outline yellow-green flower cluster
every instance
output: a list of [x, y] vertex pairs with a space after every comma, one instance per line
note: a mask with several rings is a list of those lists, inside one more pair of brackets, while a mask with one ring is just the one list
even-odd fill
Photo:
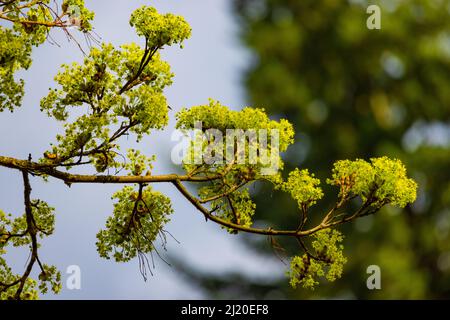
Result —
[[147, 44], [149, 48], [157, 48], [166, 45], [171, 45], [175, 43], [180, 44], [191, 35], [191, 29], [189, 25], [182, 16], [178, 16], [170, 13], [162, 15], [158, 13], [156, 9], [152, 7], [144, 6], [133, 12], [130, 19], [130, 25], [135, 27], [136, 31], [139, 36], [144, 36], [147, 40]]
[[342, 276], [343, 267], [347, 260], [343, 254], [343, 247], [340, 243], [343, 239], [342, 235], [338, 230], [325, 229], [315, 233], [313, 236], [315, 240], [311, 242], [314, 253], [306, 253], [302, 256], [294, 256], [291, 261], [290, 268], [288, 275], [290, 278], [290, 285], [294, 288], [301, 286], [308, 289], [313, 289], [319, 283], [317, 277], [324, 277], [329, 281], [334, 281]]
[[[6, 249], [9, 244], [14, 247], [29, 246], [31, 243], [31, 239], [27, 222], [27, 216], [24, 214], [13, 219], [11, 214], [6, 214], [0, 209], [0, 283], [5, 284], [15, 283], [22, 275], [15, 274], [7, 264], [2, 255], [6, 254]], [[55, 266], [50, 266], [43, 263], [41, 272], [38, 278], [39, 282], [30, 278], [26, 279], [20, 298], [24, 300], [33, 300], [38, 299], [38, 289], [43, 294], [47, 293], [49, 289], [54, 293], [58, 293], [61, 289], [61, 275]], [[53, 233], [55, 220], [54, 217], [54, 209], [42, 200], [32, 200], [32, 217], [37, 234], [41, 239]], [[20, 284], [19, 282], [5, 290], [0, 290], [0, 300], [13, 299]]]
[[159, 192], [153, 191], [151, 187], [147, 187], [143, 190], [141, 195], [132, 186], [125, 186], [123, 189], [115, 193], [112, 198], [118, 200], [114, 205], [114, 210], [113, 215], [108, 218], [106, 224], [106, 228], [97, 234], [97, 251], [102, 258], [110, 259], [112, 257], [117, 261], [123, 262], [128, 261], [133, 258], [139, 253], [148, 253], [154, 250], [154, 242], [166, 223], [169, 222], [169, 215], [173, 212], [170, 199]]
[[117, 155], [117, 149], [113, 153], [114, 146], [108, 143], [112, 128], [115, 132], [120, 125], [130, 127], [129, 131], [135, 133], [138, 140], [153, 129], [161, 129], [168, 124], [168, 108], [166, 99], [163, 94], [164, 87], [171, 84], [172, 74], [167, 63], [161, 60], [159, 54], [155, 54], [152, 60], [144, 69], [140, 78], [136, 80], [134, 87], [121, 94], [118, 93], [123, 86], [136, 72], [141, 58], [144, 54], [143, 50], [134, 44], [124, 45], [119, 51], [109, 44], [105, 44], [100, 48], [93, 48], [83, 64], [64, 65], [62, 71], [54, 78], [61, 88], [50, 90], [47, 96], [41, 100], [41, 109], [51, 116], [60, 121], [67, 121], [72, 108], [88, 107], [90, 112], [79, 117], [73, 122], [65, 123], [65, 134], [57, 136], [58, 145], [54, 146], [50, 152], [60, 157], [68, 157], [81, 149], [86, 150], [93, 149], [103, 144], [102, 154], [92, 154], [91, 158], [98, 172], [102, 172], [111, 167], [115, 167], [118, 163], [114, 159]]
[[287, 181], [281, 184], [281, 189], [286, 192], [290, 193], [290, 194], [297, 202], [300, 209], [304, 206], [308, 207], [315, 204], [319, 200], [323, 197], [323, 190], [319, 187], [320, 183], [320, 180], [314, 177], [314, 174], [310, 174], [307, 169], [301, 170], [297, 168], [295, 170], [290, 172]]
[[[33, 23], [15, 23], [9, 28], [0, 25], [0, 112], [6, 109], [13, 111], [14, 108], [20, 106], [24, 92], [23, 91], [24, 83], [22, 79], [16, 80], [14, 75], [16, 71], [29, 68], [31, 64], [31, 57], [32, 47], [41, 45], [47, 39], [50, 27], [42, 24], [50, 23], [54, 23], [54, 17], [51, 13], [50, 4], [51, 0], [32, 1], [25, 1], [19, 6], [16, 1], [6, 2], [2, 4], [2, 9], [6, 17], [12, 21], [29, 21]], [[91, 22], [95, 14], [88, 10], [84, 4], [84, 0], [65, 0], [62, 5], [64, 15], [69, 15], [68, 8], [76, 8], [77, 17], [81, 31], [87, 32], [92, 29]], [[65, 16], [62, 20], [66, 20]]]
[[[255, 213], [256, 205], [251, 198], [248, 189], [243, 189], [229, 194], [229, 197], [222, 197], [211, 202], [211, 207], [213, 208], [216, 215], [221, 218], [236, 224], [247, 227], [251, 226], [253, 222], [253, 216]], [[209, 187], [205, 187], [200, 190], [200, 196], [204, 198], [206, 195], [213, 196], [224, 191], [214, 191], [214, 188]], [[233, 229], [227, 228], [227, 231], [233, 234], [237, 234], [237, 231]]]
[[143, 154], [138, 150], [133, 149], [129, 149], [127, 153], [127, 157], [129, 161], [124, 167], [127, 170], [129, 170], [129, 175], [135, 176], [146, 175], [150, 175], [153, 167], [152, 162], [156, 160], [156, 156], [148, 157]]
[[390, 203], [395, 206], [404, 207], [408, 204], [414, 202], [416, 198], [417, 184], [411, 179], [407, 177], [406, 168], [400, 160], [396, 159], [393, 160], [386, 157], [372, 158], [370, 163], [360, 159], [354, 161], [346, 160], [337, 161], [332, 171], [332, 178], [326, 182], [340, 187], [340, 196], [343, 197], [352, 194], [360, 196], [365, 201], [369, 201], [371, 205], [377, 206]]
[[[176, 114], [177, 122], [176, 128], [187, 130], [194, 129], [196, 122], [201, 122], [203, 130], [212, 129], [216, 129], [222, 131], [225, 135], [227, 129], [255, 130], [266, 129], [270, 134], [270, 130], [277, 130], [279, 134], [279, 151], [283, 152], [293, 143], [294, 131], [292, 125], [285, 119], [281, 119], [280, 121], [270, 120], [264, 109], [256, 108], [246, 107], [239, 111], [235, 111], [217, 101], [210, 99], [209, 104], [196, 106], [189, 108], [184, 108]], [[270, 137], [267, 142], [270, 143]]]

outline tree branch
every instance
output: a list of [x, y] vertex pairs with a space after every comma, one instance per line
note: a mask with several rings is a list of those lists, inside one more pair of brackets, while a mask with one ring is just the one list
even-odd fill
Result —
[[[333, 208], [317, 226], [306, 230], [275, 230], [271, 228], [266, 229], [262, 229], [243, 226], [223, 219], [212, 214], [212, 212], [202, 205], [201, 201], [191, 194], [181, 182], [206, 182], [222, 178], [224, 174], [218, 174], [214, 176], [196, 176], [172, 174], [141, 176], [125, 176], [103, 175], [87, 175], [71, 174], [54, 169], [45, 165], [25, 160], [20, 160], [13, 158], [0, 156], [0, 166], [19, 170], [47, 175], [63, 181], [69, 185], [75, 183], [129, 184], [158, 183], [172, 183], [185, 198], [197, 209], [204, 215], [206, 220], [210, 220], [225, 227], [238, 231], [257, 234], [276, 236], [280, 236], [303, 237], [308, 236], [320, 230], [324, 229], [354, 220], [364, 214], [364, 209], [368, 208], [371, 204], [366, 202], [357, 212], [338, 221], [330, 222], [329, 219], [331, 215], [330, 212], [334, 212], [336, 207]], [[375, 208], [376, 212], [380, 208]]]
[[27, 25], [38, 25], [47, 27], [52, 28], [52, 27], [65, 28], [70, 27], [71, 25], [64, 22], [56, 21], [36, 21], [24, 19], [14, 19], [0, 13], [0, 19], [6, 20], [11, 22], [16, 23]]
[[201, 198], [200, 203], [204, 204], [227, 196], [236, 191], [248, 183], [248, 181], [246, 181], [240, 184], [234, 185], [227, 190], [220, 194], [215, 195], [208, 198], [202, 199]]
[[0, 166], [18, 170], [25, 170], [33, 173], [44, 174], [63, 181], [67, 184], [82, 183], [112, 183], [121, 184], [144, 183], [172, 182], [176, 180], [194, 182], [205, 182], [221, 178], [220, 174], [212, 176], [193, 176], [173, 174], [140, 176], [124, 176], [102, 175], [90, 175], [72, 174], [58, 170], [49, 165], [33, 162], [26, 160], [21, 160], [9, 157], [0, 156]]

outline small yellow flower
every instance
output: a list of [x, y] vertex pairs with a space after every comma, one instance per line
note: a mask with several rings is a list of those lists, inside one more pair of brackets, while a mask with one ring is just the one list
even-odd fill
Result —
[[44, 152], [44, 157], [47, 159], [52, 160], [56, 160], [58, 158], [57, 154], [46, 152], [45, 154]]

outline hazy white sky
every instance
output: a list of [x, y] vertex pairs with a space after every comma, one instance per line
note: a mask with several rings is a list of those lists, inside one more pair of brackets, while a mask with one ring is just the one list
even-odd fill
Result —
[[[176, 144], [170, 141], [170, 135], [173, 131], [173, 116], [179, 108], [206, 103], [209, 97], [216, 99], [234, 108], [241, 108], [245, 102], [241, 79], [242, 72], [250, 62], [250, 56], [239, 44], [237, 33], [238, 29], [227, 0], [169, 0], [153, 1], [87, 0], [86, 5], [97, 13], [94, 22], [96, 32], [102, 37], [102, 41], [119, 45], [133, 41], [140, 42], [128, 23], [130, 13], [143, 4], [154, 5], [160, 12], [171, 12], [183, 15], [193, 28], [193, 34], [182, 50], [177, 47], [164, 50], [163, 56], [169, 61], [176, 75], [173, 86], [166, 91], [169, 102], [173, 109], [171, 123], [165, 132], [153, 134], [138, 145], [146, 154], [157, 154], [158, 158], [154, 173], [167, 173], [175, 170], [170, 161], [170, 148]], [[95, 236], [112, 210], [111, 195], [119, 186], [85, 185], [74, 185], [70, 189], [60, 182], [53, 180], [46, 184], [33, 178], [33, 198], [41, 198], [56, 208], [56, 233], [44, 241], [40, 255], [45, 263], [57, 265], [63, 274], [63, 290], [59, 296], [48, 295], [43, 298], [90, 299], [176, 299], [203, 298], [203, 294], [182, 280], [174, 269], [157, 260], [156, 274], [145, 283], [139, 273], [137, 259], [123, 265], [100, 259], [95, 248]], [[7, 112], [0, 114], [0, 154], [26, 159], [31, 152], [37, 160], [60, 130], [60, 126], [39, 112], [39, 102], [53, 84], [53, 78], [61, 64], [82, 60], [82, 54], [73, 43], [68, 43], [62, 33], [55, 31], [51, 33], [61, 46], [46, 44], [36, 49], [33, 54], [34, 63], [30, 70], [22, 74], [26, 82], [26, 94], [22, 108], [11, 114]], [[253, 274], [258, 278], [281, 273], [280, 262], [259, 257], [241, 245], [238, 239], [211, 223], [206, 223], [200, 214], [178, 195], [171, 185], [158, 185], [157, 188], [172, 198], [175, 212], [167, 228], [182, 244], [169, 240], [168, 249], [170, 253], [208, 272], [243, 270]], [[0, 206], [4, 211], [16, 214], [23, 212], [23, 193], [21, 177], [18, 172], [0, 168]], [[82, 290], [69, 290], [65, 287], [66, 269], [69, 265], [79, 265], [82, 272]], [[26, 252], [14, 252], [8, 256], [18, 272], [22, 272], [27, 256]], [[125, 141], [125, 145], [132, 145], [132, 141]]]

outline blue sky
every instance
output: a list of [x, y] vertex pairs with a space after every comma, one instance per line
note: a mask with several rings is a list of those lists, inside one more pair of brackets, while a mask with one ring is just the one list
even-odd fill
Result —
[[[175, 112], [181, 108], [206, 103], [210, 96], [235, 109], [245, 106], [245, 95], [241, 79], [243, 71], [251, 62], [251, 57], [239, 43], [237, 23], [233, 17], [227, 0], [202, 1], [198, 0], [181, 1], [169, 0], [154, 1], [86, 0], [87, 7], [97, 12], [94, 22], [95, 31], [104, 41], [119, 45], [131, 42], [141, 42], [128, 23], [130, 13], [143, 4], [153, 5], [161, 12], [171, 12], [183, 15], [193, 28], [192, 38], [188, 40], [182, 50], [177, 47], [165, 49], [162, 56], [171, 64], [175, 74], [174, 85], [165, 91], [172, 109], [170, 126], [163, 132], [155, 133], [141, 142], [137, 147], [147, 154], [155, 154], [159, 157], [153, 173], [166, 173], [175, 171], [170, 159], [170, 151], [176, 142], [170, 142], [170, 136], [173, 131]], [[137, 260], [122, 264], [100, 259], [95, 248], [95, 236], [112, 210], [111, 195], [120, 187], [97, 185], [73, 185], [70, 189], [61, 182], [55, 180], [45, 183], [33, 178], [33, 198], [41, 198], [56, 208], [56, 233], [44, 241], [40, 254], [45, 263], [57, 265], [62, 272], [64, 283], [67, 277], [65, 270], [70, 265], [79, 265], [82, 273], [82, 290], [68, 290], [63, 282], [63, 290], [59, 296], [46, 295], [42, 298], [89, 299], [174, 299], [205, 298], [204, 294], [183, 280], [174, 269], [157, 259], [153, 277], [144, 282], [139, 272]], [[212, 223], [205, 223], [204, 218], [183, 199], [177, 193], [171, 185], [159, 185], [154, 187], [172, 198], [175, 212], [167, 228], [182, 244], [169, 240], [168, 252], [206, 272], [222, 272], [240, 270], [262, 279], [283, 274], [282, 266], [278, 260], [260, 257], [242, 245], [238, 238], [227, 233]], [[61, 64], [82, 60], [82, 54], [74, 43], [68, 43], [62, 32], [53, 31], [52, 35], [60, 46], [47, 43], [36, 49], [33, 54], [34, 62], [29, 71], [20, 74], [26, 80], [26, 94], [22, 107], [13, 113], [5, 112], [0, 115], [0, 154], [25, 159], [31, 152], [37, 160], [61, 130], [61, 125], [39, 112], [39, 101], [54, 84], [53, 78]], [[23, 213], [23, 193], [21, 177], [18, 172], [0, 168], [0, 202], [2, 210], [16, 214]], [[23, 251], [12, 251], [7, 257], [18, 273], [22, 271], [28, 255]], [[137, 146], [130, 140], [124, 142], [123, 146]]]

